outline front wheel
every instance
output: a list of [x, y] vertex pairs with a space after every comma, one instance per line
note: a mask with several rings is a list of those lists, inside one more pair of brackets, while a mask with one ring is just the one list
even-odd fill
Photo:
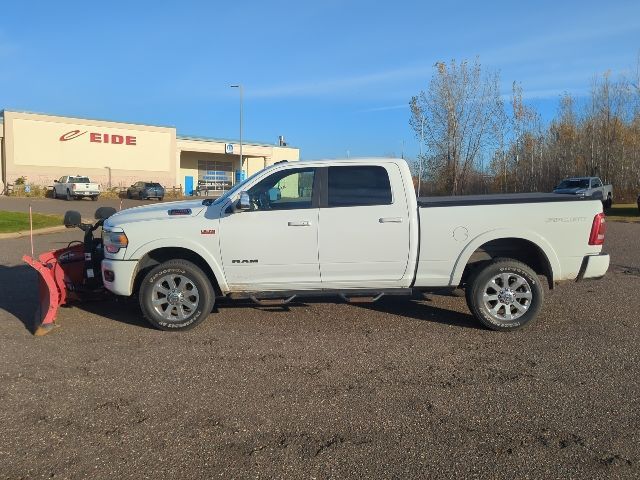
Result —
[[142, 282], [139, 294], [139, 303], [145, 318], [156, 328], [167, 331], [187, 330], [194, 327], [205, 319], [211, 313], [215, 300], [215, 296], [211, 283], [205, 273], [197, 266], [187, 260], [170, 260], [151, 269]]
[[67, 201], [71, 201], [73, 198], [69, 189], [68, 191], [67, 189], [66, 194], [66, 199]]
[[498, 331], [507, 331], [521, 328], [533, 321], [539, 312], [543, 302], [544, 292], [537, 275], [532, 269], [523, 263], [512, 259], [502, 258], [489, 262], [474, 272], [468, 282], [466, 290], [466, 298], [469, 308], [476, 318], [486, 327]]
[[92, 201], [96, 201], [98, 200], [98, 196], [96, 195], [97, 196], [92, 196], [91, 199]]

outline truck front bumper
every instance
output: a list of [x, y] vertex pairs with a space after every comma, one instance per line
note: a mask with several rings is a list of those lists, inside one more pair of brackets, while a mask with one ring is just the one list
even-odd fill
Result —
[[132, 261], [103, 259], [101, 265], [101, 271], [104, 285], [106, 289], [117, 295], [130, 296], [133, 291], [133, 284], [138, 262], [137, 260]]
[[605, 275], [608, 269], [610, 261], [610, 255], [602, 253], [595, 255], [589, 255], [584, 257], [576, 282], [585, 279], [600, 279]]

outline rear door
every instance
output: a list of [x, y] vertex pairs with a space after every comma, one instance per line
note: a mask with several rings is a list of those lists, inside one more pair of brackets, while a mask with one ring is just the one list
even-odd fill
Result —
[[[356, 165], [332, 166], [324, 169], [323, 177], [325, 188], [321, 199], [319, 235], [319, 254], [322, 283], [325, 288], [393, 287], [402, 279], [408, 266], [410, 243], [410, 231], [409, 212], [400, 169], [395, 163], [379, 165]], [[395, 191], [391, 185], [397, 185]]]

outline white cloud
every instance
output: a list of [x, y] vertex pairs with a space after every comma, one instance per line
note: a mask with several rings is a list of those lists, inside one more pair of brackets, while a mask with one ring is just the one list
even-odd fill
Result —
[[286, 84], [254, 89], [246, 91], [247, 96], [262, 98], [287, 97], [321, 96], [358, 90], [364, 87], [376, 86], [417, 78], [422, 78], [432, 73], [432, 65], [417, 65], [407, 67], [371, 73], [334, 78], [328, 78], [296, 83]]
[[363, 113], [380, 112], [394, 110], [405, 109], [409, 109], [409, 105], [408, 103], [404, 103], [404, 104], [385, 106], [375, 107], [359, 110], [358, 109], [358, 113]]

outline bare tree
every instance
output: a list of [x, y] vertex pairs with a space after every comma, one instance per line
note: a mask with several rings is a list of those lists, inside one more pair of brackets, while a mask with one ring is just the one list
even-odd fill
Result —
[[411, 115], [410, 124], [419, 139], [424, 128], [425, 156], [431, 179], [437, 181], [443, 193], [458, 194], [464, 193], [467, 180], [476, 167], [483, 152], [495, 139], [496, 125], [503, 107], [499, 92], [499, 78], [497, 73], [483, 74], [481, 66], [477, 59], [472, 65], [465, 61], [457, 62], [453, 59], [450, 63], [439, 62], [435, 64], [435, 73], [431, 80], [427, 89], [411, 99]]

